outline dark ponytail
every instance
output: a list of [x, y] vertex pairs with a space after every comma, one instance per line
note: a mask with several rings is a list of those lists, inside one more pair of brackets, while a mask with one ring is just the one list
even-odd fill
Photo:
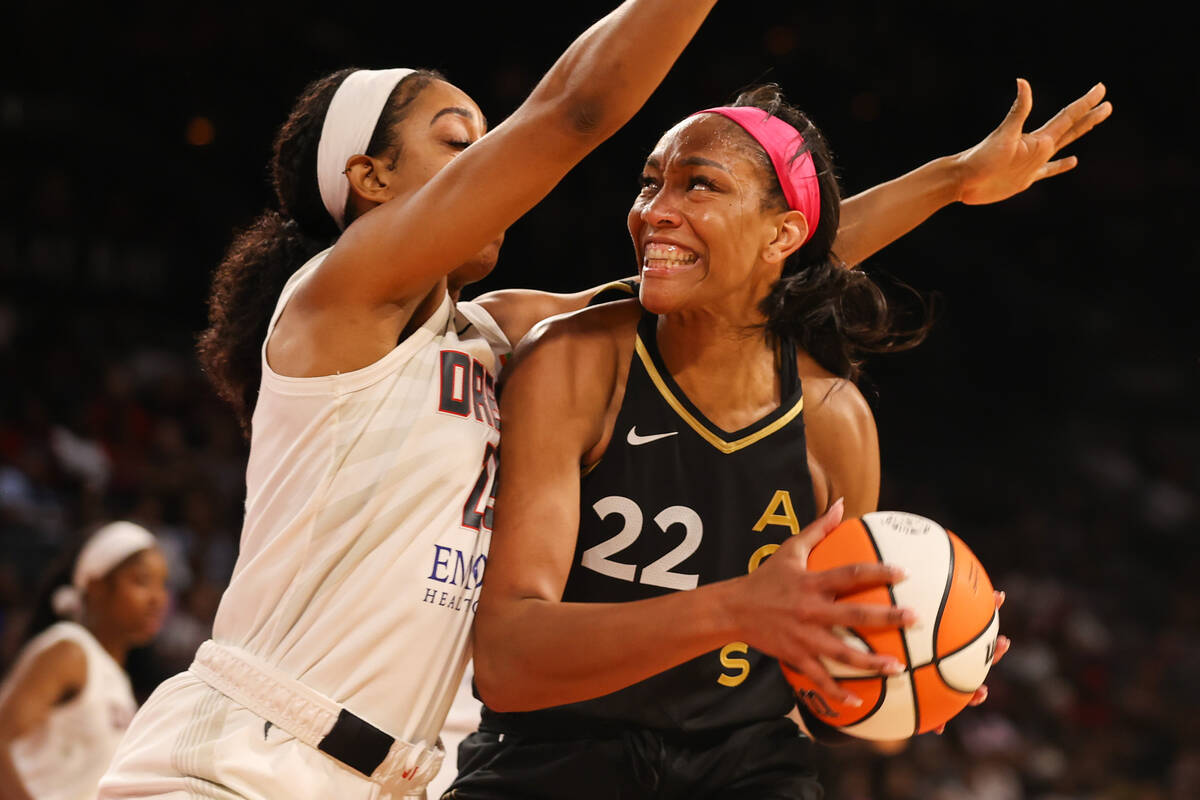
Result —
[[[198, 337], [199, 360], [220, 396], [232, 405], [244, 431], [248, 434], [261, 379], [261, 351], [271, 316], [286, 281], [299, 267], [336, 240], [340, 232], [323, 205], [317, 181], [317, 151], [326, 112], [340, 83], [355, 70], [351, 68], [332, 73], [306, 86], [275, 138], [270, 169], [278, 210], [269, 209], [237, 235], [214, 274], [209, 300], [209, 327]], [[377, 123], [366, 153], [374, 157], [401, 155], [393, 133], [412, 101], [439, 73], [421, 70], [403, 79], [393, 91]]]
[[[785, 261], [782, 274], [760, 306], [768, 334], [776, 340], [791, 340], [834, 374], [854, 381], [860, 374], [863, 355], [915, 348], [926, 336], [931, 324], [928, 319], [915, 329], [898, 330], [886, 297], [878, 285], [864, 272], [846, 268], [833, 250], [840, 222], [841, 195], [828, 144], [818, 128], [800, 111], [786, 102], [778, 85], [768, 84], [742, 92], [732, 105], [759, 107], [792, 125], [802, 136], [805, 144], [791, 157], [810, 152], [820, 185], [820, 220], [811, 238]], [[765, 200], [768, 206], [786, 208], [786, 200], [767, 154], [758, 146], [755, 151], [770, 178], [770, 192]]]

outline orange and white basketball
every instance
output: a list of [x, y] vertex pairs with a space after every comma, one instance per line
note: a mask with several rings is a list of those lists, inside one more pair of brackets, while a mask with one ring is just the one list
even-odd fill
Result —
[[979, 560], [958, 537], [930, 519], [904, 512], [886, 511], [843, 522], [814, 548], [808, 559], [809, 570], [823, 570], [858, 562], [879, 562], [903, 568], [908, 577], [895, 585], [867, 590], [837, 599], [910, 608], [917, 614], [917, 623], [905, 629], [840, 630], [843, 639], [859, 650], [893, 655], [908, 668], [898, 675], [876, 675], [827, 660], [824, 664], [839, 683], [863, 700], [863, 705], [854, 708], [825, 697], [808, 678], [783, 664], [784, 672], [809, 716], [848, 735], [873, 740], [898, 740], [936, 729], [964, 708], [989, 671], [997, 641], [999, 621], [992, 585]]

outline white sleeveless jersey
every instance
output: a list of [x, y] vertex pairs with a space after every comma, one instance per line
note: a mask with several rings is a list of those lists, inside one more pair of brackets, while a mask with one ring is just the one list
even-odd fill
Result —
[[86, 654], [87, 669], [85, 686], [77, 696], [52, 710], [43, 724], [14, 742], [11, 751], [14, 763], [26, 789], [36, 800], [91, 800], [96, 797], [98, 785], [136, 709], [136, 704], [128, 676], [85, 627], [73, 622], [59, 622], [35, 637], [23, 651], [13, 673], [25, 662], [64, 640], [76, 642]]
[[[412, 743], [435, 741], [469, 658], [469, 637], [490, 537], [499, 425], [494, 379], [510, 345], [489, 315], [476, 304], [451, 302], [448, 295], [428, 321], [377, 363], [348, 373], [316, 378], [289, 378], [270, 371], [263, 347], [263, 377], [252, 424], [245, 519], [236, 567], [215, 619], [214, 640], [241, 648], [316, 690], [387, 733]], [[294, 291], [327, 254], [325, 250], [300, 269], [284, 286], [267, 337]]]

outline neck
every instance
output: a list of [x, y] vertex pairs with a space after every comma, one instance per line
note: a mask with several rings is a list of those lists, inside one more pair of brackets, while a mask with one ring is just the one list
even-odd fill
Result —
[[109, 629], [107, 626], [85, 620], [85, 626], [96, 639], [104, 650], [109, 653], [117, 664], [124, 667], [131, 645], [127, 637], [115, 630]]
[[773, 364], [773, 351], [764, 335], [765, 318], [759, 310], [759, 302], [770, 288], [751, 279], [740, 288], [713, 302], [706, 302], [695, 308], [687, 308], [660, 316], [657, 337], [660, 351], [671, 366], [673, 375], [677, 364], [681, 369], [692, 363], [701, 364], [705, 370], [721, 369], [724, 376], [726, 367], [741, 372], [759, 370], [759, 361], [766, 359]]
[[716, 425], [727, 431], [736, 431], [753, 423], [778, 407], [782, 399], [775, 353], [759, 324], [761, 319], [734, 319], [702, 312], [693, 313], [681, 312], [659, 318], [657, 333], [658, 347], [669, 372], [690, 400]]

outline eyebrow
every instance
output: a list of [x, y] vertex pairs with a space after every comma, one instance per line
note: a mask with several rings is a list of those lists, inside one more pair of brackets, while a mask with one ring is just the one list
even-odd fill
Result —
[[[705, 166], [717, 168], [725, 172], [729, 172], [728, 168], [719, 162], [698, 156], [690, 156], [678, 162], [681, 166]], [[661, 170], [661, 163], [658, 158], [652, 156], [646, 159], [646, 166]]]
[[697, 156], [693, 156], [684, 159], [679, 163], [684, 166], [707, 166], [716, 168], [728, 172], [728, 169], [722, 164], [716, 161]]
[[471, 121], [475, 121], [475, 115], [471, 110], [461, 107], [446, 107], [437, 112], [430, 121], [430, 127], [438, 119], [444, 115], [449, 114], [457, 115], [465, 118]]

